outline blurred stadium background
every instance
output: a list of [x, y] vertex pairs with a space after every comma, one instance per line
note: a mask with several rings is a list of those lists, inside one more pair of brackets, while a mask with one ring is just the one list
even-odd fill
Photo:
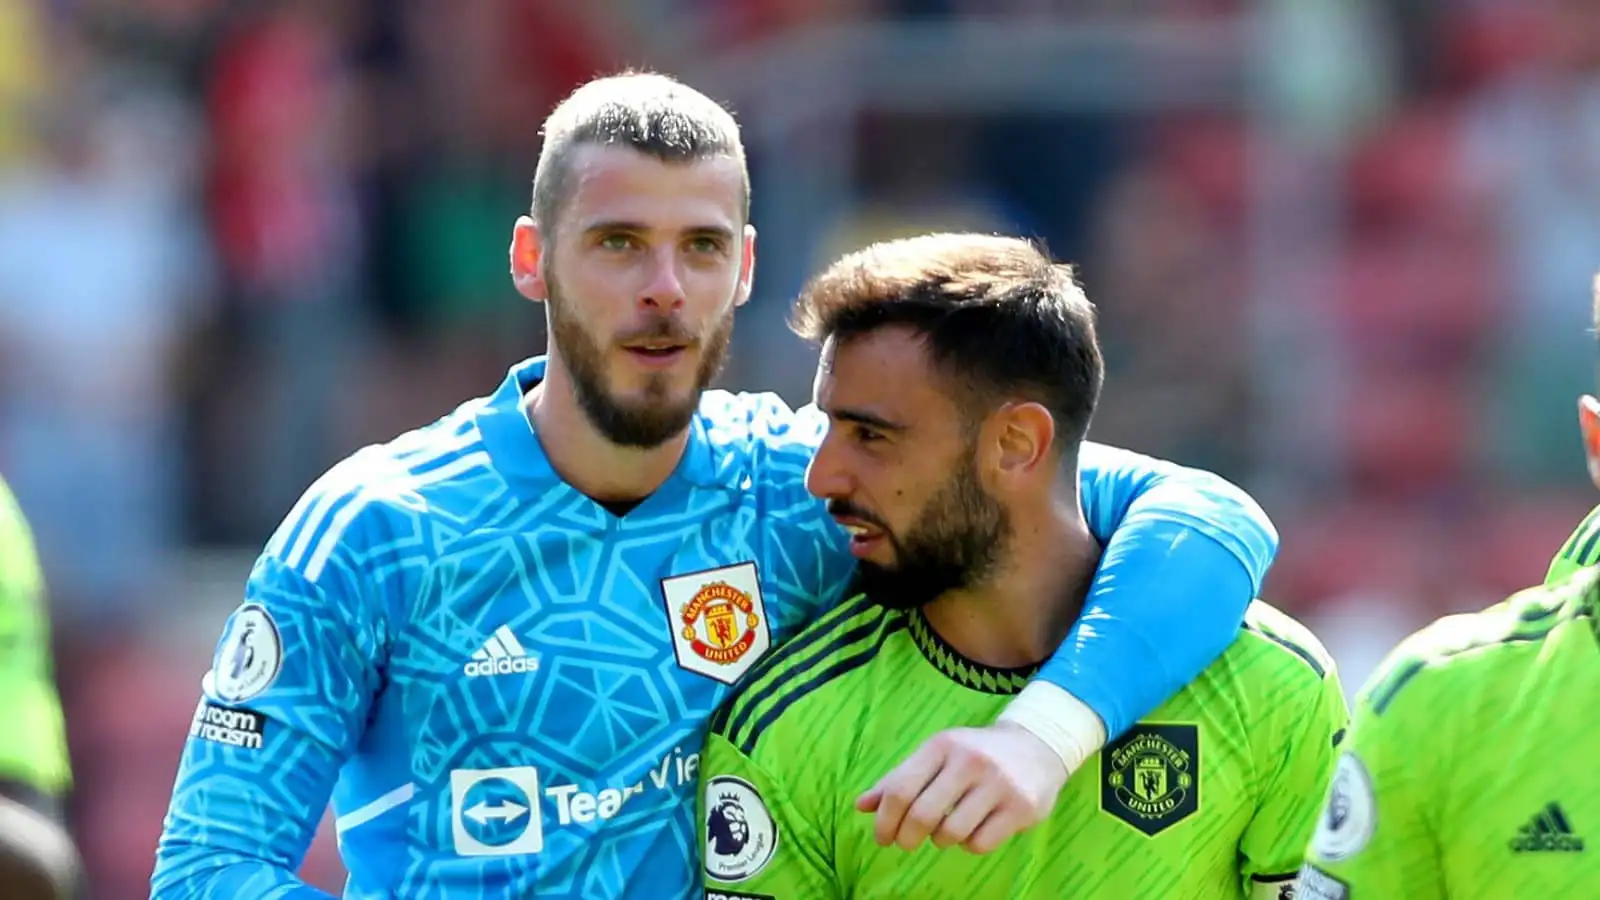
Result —
[[[1541, 578], [1547, 560], [1595, 498], [1585, 482], [1572, 402], [1594, 379], [1586, 286], [1600, 259], [1600, 0], [114, 0], [0, 1], [0, 465], [36, 526], [51, 578], [59, 665], [79, 786], [71, 814], [100, 898], [143, 897], [172, 774], [211, 645], [260, 544], [308, 481], [350, 449], [420, 424], [495, 386], [508, 363], [544, 348], [539, 310], [516, 298], [505, 275], [508, 226], [526, 204], [542, 116], [587, 76], [628, 64], [668, 70], [736, 107], [751, 151], [761, 254], [755, 299], [742, 315], [728, 385], [806, 398], [813, 357], [783, 329], [787, 301], [809, 270], [838, 251], [893, 234], [954, 227], [1028, 233], [1077, 263], [1102, 316], [1111, 377], [1093, 437], [1217, 470], [1256, 492], [1284, 534], [1268, 597], [1318, 628], [1354, 689], [1396, 639], [1428, 618], [1488, 603]], [[306, 869], [325, 888], [341, 883], [333, 842], [323, 834]]]

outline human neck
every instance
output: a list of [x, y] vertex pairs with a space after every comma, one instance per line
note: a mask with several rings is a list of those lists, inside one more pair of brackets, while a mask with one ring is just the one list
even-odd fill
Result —
[[545, 378], [524, 396], [523, 407], [533, 425], [537, 437], [553, 469], [570, 486], [598, 502], [622, 502], [642, 500], [661, 486], [670, 476], [683, 456], [689, 438], [687, 429], [657, 447], [645, 449], [619, 446], [600, 433], [579, 406], [571, 378], [551, 357]]
[[976, 663], [998, 668], [1018, 668], [1040, 663], [1055, 653], [1081, 612], [1084, 596], [1096, 570], [1100, 551], [1073, 497], [1068, 505], [1058, 503], [1036, 525], [1016, 527], [1005, 559], [1001, 561], [994, 576], [975, 588], [947, 592], [923, 608], [923, 613], [933, 630], [957, 651]]

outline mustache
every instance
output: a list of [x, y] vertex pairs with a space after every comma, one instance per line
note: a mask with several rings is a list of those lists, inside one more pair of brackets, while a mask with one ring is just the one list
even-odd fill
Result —
[[831, 515], [837, 518], [852, 518], [872, 525], [882, 529], [886, 532], [890, 530], [888, 525], [874, 514], [846, 500], [829, 499], [826, 504], [826, 511]]
[[669, 315], [652, 315], [645, 324], [621, 334], [617, 339], [619, 343], [627, 343], [651, 340], [669, 341], [675, 343], [690, 344], [698, 341], [698, 336], [686, 326], [677, 317]]

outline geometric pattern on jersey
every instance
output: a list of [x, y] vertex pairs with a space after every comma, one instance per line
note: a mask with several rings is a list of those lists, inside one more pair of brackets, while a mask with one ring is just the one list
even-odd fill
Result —
[[[518, 402], [543, 372], [542, 358], [514, 368], [498, 392], [392, 442], [358, 452], [313, 485], [269, 543], [249, 580], [246, 602], [269, 612], [282, 646], [281, 668], [266, 689], [236, 706], [265, 718], [263, 737], [212, 727], [206, 735], [233, 734], [231, 742], [193, 738], [186, 745], [154, 877], [158, 897], [257, 896], [286, 881], [269, 866], [235, 869], [224, 884], [206, 879], [219, 851], [268, 860], [291, 872], [331, 796], [352, 897], [526, 896], [588, 898], [686, 897], [699, 887], [695, 811], [697, 759], [709, 717], [732, 689], [719, 674], [743, 667], [839, 598], [853, 569], [843, 535], [802, 483], [822, 419], [794, 414], [773, 395], [704, 394], [683, 460], [664, 486], [620, 519], [567, 485], [555, 474]], [[663, 583], [696, 572], [707, 587], [692, 613], [667, 603]], [[212, 722], [254, 722], [228, 710], [210, 675], [204, 684]]]
[[1245, 627], [1224, 654], [1176, 696], [1088, 761], [1067, 784], [1050, 818], [984, 857], [925, 846], [911, 853], [875, 845], [872, 817], [853, 810], [854, 798], [939, 729], [990, 722], [1033, 669], [996, 669], [967, 658], [936, 633], [920, 612], [889, 611], [859, 596], [846, 601], [761, 663], [731, 703], [716, 715], [702, 763], [702, 829], [709, 895], [827, 898], [1006, 898], [1277, 897], [1291, 885], [1315, 823], [1346, 712], [1336, 673], [1324, 650], [1304, 628], [1265, 604], [1253, 604]]
[[1560, 582], [1524, 591], [1481, 612], [1446, 617], [1415, 633], [1395, 649], [1359, 694], [1345, 747], [1366, 774], [1366, 795], [1338, 797], [1346, 808], [1371, 809], [1370, 837], [1352, 843], [1336, 829], [1320, 830], [1307, 855], [1307, 865], [1348, 886], [1349, 897], [1426, 897], [1475, 898], [1600, 896], [1600, 854], [1587, 842], [1600, 822], [1600, 778], [1594, 777], [1594, 748], [1600, 744], [1600, 719], [1584, 712], [1600, 694], [1599, 573], [1590, 566]]

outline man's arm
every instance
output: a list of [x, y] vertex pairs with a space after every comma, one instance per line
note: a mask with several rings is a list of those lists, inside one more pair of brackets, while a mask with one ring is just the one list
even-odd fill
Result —
[[[1218, 476], [1105, 445], [1085, 443], [1080, 462], [1082, 504], [1092, 532], [1106, 547], [1081, 615], [1063, 645], [1041, 670], [1039, 679], [1058, 689], [1036, 684], [1018, 698], [1006, 716], [1051, 743], [1075, 741], [1064, 760], [1070, 770], [1193, 680], [1230, 645], [1274, 558], [1279, 538], [1268, 516], [1247, 493]], [[1061, 723], [1087, 719], [1089, 711], [1098, 720], [1072, 736], [1061, 732]]]
[[986, 852], [1047, 816], [1068, 776], [1107, 741], [1162, 704], [1213, 662], [1232, 641], [1275, 555], [1278, 537], [1268, 517], [1246, 493], [1218, 476], [1103, 445], [1084, 444], [1080, 460], [1082, 502], [1091, 530], [1107, 547], [1079, 620], [1037, 677], [1002, 713], [999, 728], [951, 730], [938, 734], [859, 799], [858, 810], [876, 813], [875, 833], [879, 841], [913, 849], [930, 835], [936, 844]]
[[[1322, 803], [1349, 720], [1341, 684], [1332, 662], [1319, 645], [1293, 644], [1308, 662], [1294, 661], [1277, 682], [1275, 694], [1261, 697], [1264, 709], [1271, 710], [1270, 721], [1263, 725], [1272, 732], [1253, 736], [1263, 741], [1278, 736], [1276, 751], [1263, 755], [1262, 768], [1264, 779], [1255, 792], [1262, 799], [1240, 843], [1241, 876], [1247, 895], [1255, 900], [1273, 900], [1290, 895], [1308, 843], [1318, 824]], [[1285, 642], [1293, 638], [1271, 634], [1270, 639]]]
[[707, 900], [760, 897], [776, 900], [831, 900], [845, 896], [835, 868], [832, 846], [821, 817], [808, 814], [791, 790], [724, 735], [712, 732], [701, 755], [700, 843], [704, 850], [705, 894]]
[[1440, 849], [1427, 810], [1429, 768], [1438, 763], [1439, 748], [1429, 748], [1431, 728], [1415, 734], [1404, 734], [1404, 721], [1417, 715], [1424, 721], [1438, 721], [1427, 709], [1407, 711], [1404, 707], [1421, 699], [1415, 692], [1402, 691], [1414, 671], [1405, 666], [1390, 665], [1373, 677], [1357, 701], [1354, 718], [1325, 794], [1326, 802], [1300, 872], [1300, 897], [1312, 900], [1367, 900], [1371, 898], [1405, 897], [1409, 900], [1443, 900], [1446, 894], [1438, 861]]
[[304, 884], [296, 875], [341, 769], [359, 738], [379, 682], [379, 665], [386, 639], [367, 594], [373, 590], [354, 560], [353, 543], [375, 540], [359, 491], [313, 487], [268, 545], [249, 578], [244, 602], [231, 616], [219, 642], [182, 757], [152, 876], [153, 899], [272, 896], [294, 900], [328, 896]]

